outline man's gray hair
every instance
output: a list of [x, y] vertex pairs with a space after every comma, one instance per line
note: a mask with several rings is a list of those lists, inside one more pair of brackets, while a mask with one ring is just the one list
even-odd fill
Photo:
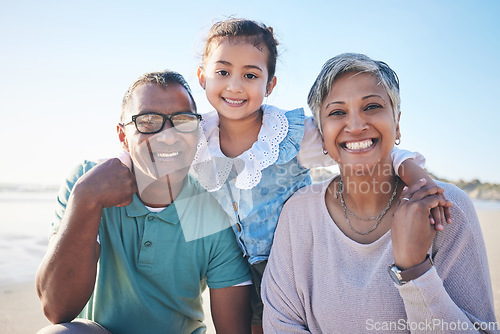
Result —
[[376, 77], [386, 90], [390, 98], [394, 113], [394, 118], [396, 121], [400, 111], [400, 103], [399, 80], [395, 72], [384, 62], [373, 60], [366, 55], [353, 53], [344, 53], [330, 59], [325, 63], [310, 90], [308, 97], [308, 104], [313, 113], [314, 120], [321, 134], [322, 132], [320, 118], [320, 110], [323, 103], [330, 92], [336, 78], [340, 75], [347, 72], [354, 72], [354, 75], [361, 73], [369, 73]]

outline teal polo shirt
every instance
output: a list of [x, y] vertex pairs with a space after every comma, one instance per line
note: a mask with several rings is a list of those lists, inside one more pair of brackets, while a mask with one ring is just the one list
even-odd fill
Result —
[[[205, 329], [201, 293], [208, 287], [215, 289], [229, 287], [251, 279], [248, 267], [236, 242], [227, 216], [214, 198], [200, 187], [196, 181], [188, 176], [185, 186], [174, 202], [159, 213], [150, 212], [135, 194], [132, 202], [129, 206], [107, 208], [103, 210], [99, 232], [101, 248], [96, 285], [92, 296], [80, 316], [98, 322], [113, 333], [203, 333]], [[72, 187], [80, 176], [93, 167], [96, 163], [86, 161], [80, 166], [61, 189], [56, 213], [58, 218], [52, 226], [55, 233], [63, 215]]]

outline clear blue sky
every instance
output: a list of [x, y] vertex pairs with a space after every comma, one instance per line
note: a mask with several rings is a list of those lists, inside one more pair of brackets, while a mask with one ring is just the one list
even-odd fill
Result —
[[250, 18], [273, 26], [280, 42], [280, 58], [277, 69], [278, 85], [267, 102], [283, 108], [306, 107], [306, 95], [323, 63], [329, 58], [344, 52], [360, 52], [388, 63], [400, 76], [402, 101], [402, 147], [424, 153], [429, 170], [441, 177], [471, 179], [500, 183], [500, 103], [495, 99], [500, 98], [500, 1], [423, 0], [419, 1], [382, 0], [352, 1], [241, 1], [152, 1], [19, 1], [2, 2], [0, 14], [0, 142], [1, 148], [0, 183], [28, 183], [59, 184], [73, 167], [83, 159], [107, 157], [119, 150], [115, 127], [119, 118], [121, 97], [130, 83], [145, 72], [169, 68], [183, 73], [192, 87], [201, 113], [211, 109], [196, 79], [196, 70], [205, 35], [212, 22], [232, 16]]

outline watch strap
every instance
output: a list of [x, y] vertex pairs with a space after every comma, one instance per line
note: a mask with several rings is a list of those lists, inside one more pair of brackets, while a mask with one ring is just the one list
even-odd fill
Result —
[[430, 269], [432, 268], [433, 264], [432, 258], [431, 258], [429, 254], [427, 254], [427, 256], [425, 260], [421, 263], [413, 267], [400, 271], [400, 274], [403, 281], [406, 282], [413, 280], [419, 277], [425, 273]]

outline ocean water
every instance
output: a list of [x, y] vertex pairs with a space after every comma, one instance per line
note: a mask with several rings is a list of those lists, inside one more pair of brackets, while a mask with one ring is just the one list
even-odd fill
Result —
[[41, 260], [45, 252], [48, 242], [48, 235], [49, 227], [52, 221], [57, 193], [57, 191], [41, 192], [2, 191], [0, 194], [0, 212], [2, 212], [2, 218], [0, 226], [0, 284], [7, 284], [19, 282], [32, 281]]

